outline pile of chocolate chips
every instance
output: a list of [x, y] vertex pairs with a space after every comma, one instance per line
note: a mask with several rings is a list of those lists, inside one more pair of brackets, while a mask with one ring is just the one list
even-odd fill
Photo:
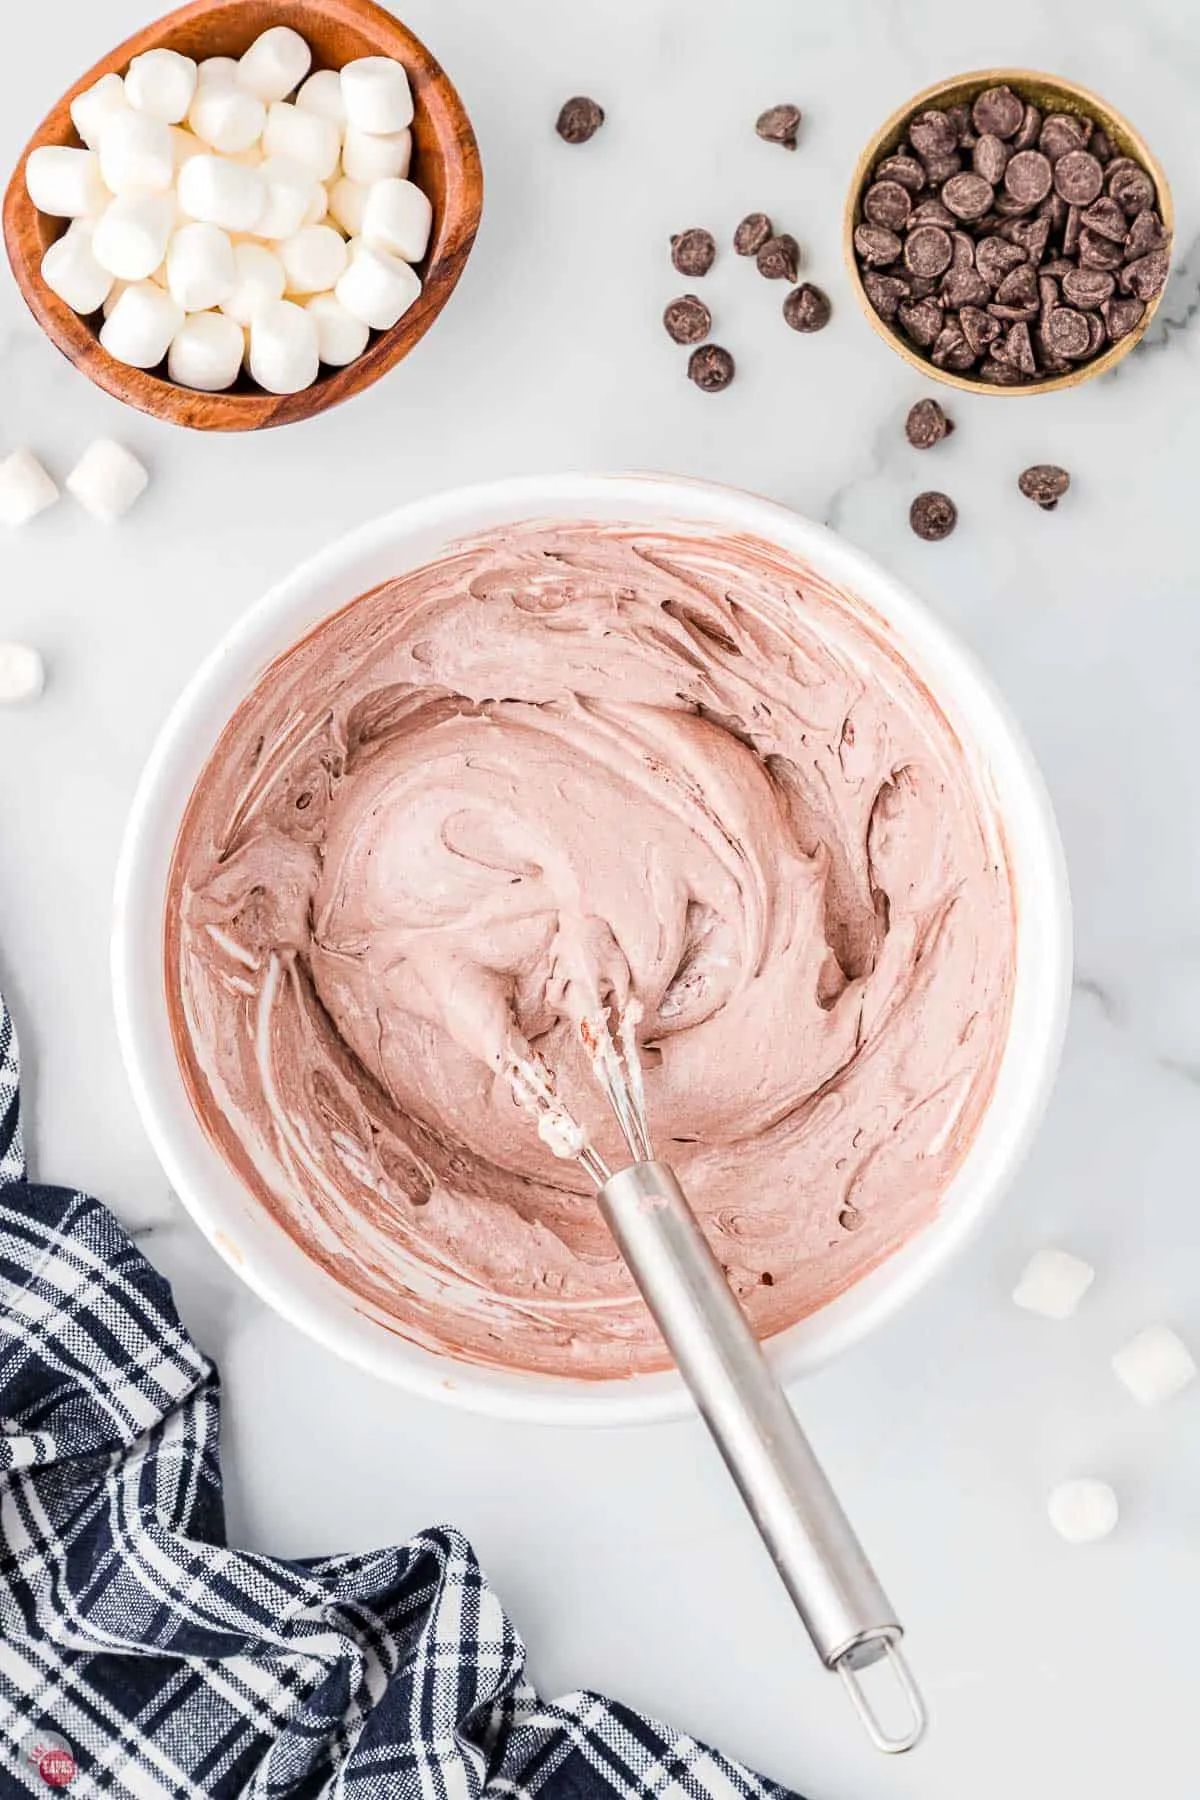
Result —
[[910, 121], [904, 141], [877, 165], [864, 193], [854, 244], [865, 291], [877, 314], [900, 331], [937, 366], [1000, 385], [1016, 385], [1059, 374], [1098, 355], [1133, 330], [1167, 279], [1171, 241], [1157, 210], [1154, 180], [1135, 159], [1117, 154], [1108, 135], [1081, 113], [1042, 111], [1006, 85], [982, 91], [972, 104], [925, 111]]

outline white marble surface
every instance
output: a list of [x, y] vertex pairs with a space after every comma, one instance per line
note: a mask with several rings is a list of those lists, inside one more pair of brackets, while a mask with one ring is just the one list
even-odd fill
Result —
[[[822, 8], [781, 0], [411, 0], [407, 15], [459, 82], [481, 137], [488, 184], [485, 225], [459, 295], [417, 355], [364, 398], [307, 426], [245, 439], [187, 436], [123, 411], [57, 359], [6, 283], [0, 293], [0, 449], [29, 442], [61, 476], [94, 433], [118, 434], [152, 464], [155, 486], [125, 527], [106, 533], [68, 503], [0, 545], [0, 633], [40, 644], [52, 682], [38, 709], [0, 717], [0, 971], [24, 1033], [32, 1158], [42, 1178], [86, 1183], [112, 1203], [174, 1282], [185, 1320], [224, 1366], [230, 1530], [239, 1542], [290, 1554], [369, 1546], [445, 1517], [467, 1529], [529, 1641], [533, 1674], [549, 1690], [596, 1684], [683, 1724], [812, 1795], [1046, 1800], [1059, 1794], [1189, 1800], [1195, 1791], [1193, 1622], [1200, 1574], [1200, 1388], [1158, 1416], [1140, 1415], [1109, 1374], [1109, 1352], [1147, 1320], [1170, 1319], [1200, 1348], [1200, 770], [1194, 752], [1200, 624], [1194, 521], [1200, 434], [1200, 177], [1194, 122], [1200, 16], [1187, 0], [1016, 0], [999, 10], [944, 0], [852, 0]], [[565, 466], [662, 468], [740, 482], [829, 521], [911, 583], [980, 652], [1026, 727], [1052, 787], [1071, 863], [1078, 927], [1078, 993], [1062, 1078], [1035, 1152], [1000, 1216], [950, 1276], [879, 1336], [805, 1387], [797, 1399], [904, 1613], [935, 1719], [926, 1747], [899, 1765], [873, 1761], [808, 1648], [696, 1426], [590, 1436], [501, 1426], [420, 1404], [341, 1365], [272, 1316], [220, 1265], [174, 1201], [143, 1136], [118, 1061], [106, 976], [109, 893], [122, 821], [144, 754], [195, 661], [276, 576], [338, 532], [403, 498], [487, 475]], [[928, 80], [1001, 61], [1062, 71], [1098, 88], [1150, 134], [1173, 180], [1180, 224], [1176, 278], [1152, 339], [1111, 378], [1048, 400], [955, 400], [956, 436], [922, 461], [902, 440], [903, 410], [925, 389], [858, 316], [839, 259], [840, 201], [857, 149], [882, 116]], [[742, 212], [761, 206], [796, 233], [835, 304], [835, 323], [813, 340], [792, 336], [777, 315], [782, 292], [725, 252], [705, 287], [740, 376], [720, 398], [692, 390], [657, 315], [679, 285], [665, 257], [670, 230], [705, 222], [724, 240]], [[63, 0], [11, 9], [0, 68], [0, 161], [8, 166], [42, 111], [84, 65], [146, 19], [149, 0]], [[1100, 1276], [1075, 1325], [1058, 1328], [1014, 1313], [1006, 1296], [1027, 1251], [1051, 1239], [1094, 1259]], [[1117, 1537], [1094, 1549], [1067, 1549], [1048, 1532], [1043, 1495], [1063, 1475], [1095, 1472], [1114, 1480], [1126, 1509]], [[907, 532], [908, 499], [927, 484], [949, 489], [962, 511], [955, 537], [928, 547]], [[602, 98], [610, 123], [587, 150], [562, 147], [549, 129], [560, 99], [581, 89]], [[1033, 459], [1066, 463], [1076, 485], [1056, 516], [1042, 516], [1015, 493], [1015, 474]], [[753, 116], [779, 98], [807, 108], [803, 148], [794, 158], [755, 140]]]

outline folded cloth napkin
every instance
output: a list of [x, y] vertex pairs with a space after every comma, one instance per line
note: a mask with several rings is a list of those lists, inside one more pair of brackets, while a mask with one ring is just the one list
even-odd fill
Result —
[[353, 1800], [509, 1800], [529, 1794], [555, 1800], [788, 1800], [787, 1792], [681, 1734], [590, 1692], [543, 1703], [523, 1677], [524, 1648], [462, 1536], [450, 1528], [427, 1530], [395, 1550], [287, 1561], [230, 1548], [223, 1522], [218, 1373], [187, 1337], [166, 1286], [102, 1204], [80, 1192], [36, 1185], [27, 1180], [20, 1136], [18, 1047], [10, 1016], [0, 996], [0, 1794], [45, 1793], [47, 1786], [115, 1800], [302, 1800], [334, 1794]]

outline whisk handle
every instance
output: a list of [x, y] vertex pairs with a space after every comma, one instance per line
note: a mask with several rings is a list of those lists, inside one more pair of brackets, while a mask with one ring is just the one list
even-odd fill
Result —
[[[671, 1168], [655, 1161], [634, 1164], [612, 1176], [598, 1192], [599, 1205], [824, 1664], [841, 1674], [876, 1747], [890, 1752], [908, 1749], [920, 1739], [925, 1723], [923, 1705], [897, 1647], [903, 1629], [788, 1401], [775, 1378]], [[857, 1672], [886, 1656], [891, 1661], [909, 1707], [911, 1725], [901, 1736], [885, 1732], [862, 1691]]]

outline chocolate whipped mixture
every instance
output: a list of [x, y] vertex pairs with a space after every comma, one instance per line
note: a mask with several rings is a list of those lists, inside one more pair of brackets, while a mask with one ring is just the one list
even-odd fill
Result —
[[223, 1154], [296, 1241], [405, 1336], [472, 1361], [598, 1378], [663, 1367], [664, 1349], [604, 1228], [586, 1177], [543, 1147], [501, 1072], [515, 1053], [540, 1052], [603, 1153], [619, 1162], [617, 1138], [578, 1044], [576, 1019], [596, 1001], [640, 1002], [650, 1121], [659, 1152], [674, 1164], [758, 1333], [772, 1334], [825, 1303], [893, 1252], [933, 1214], [985, 1111], [1005, 1039], [1015, 959], [1012, 900], [1000, 829], [945, 718], [868, 611], [761, 541], [583, 524], [533, 524], [495, 532], [357, 600], [271, 666], [225, 730], [188, 805], [171, 873], [166, 935], [167, 978], [177, 1050], [199, 1118]]

